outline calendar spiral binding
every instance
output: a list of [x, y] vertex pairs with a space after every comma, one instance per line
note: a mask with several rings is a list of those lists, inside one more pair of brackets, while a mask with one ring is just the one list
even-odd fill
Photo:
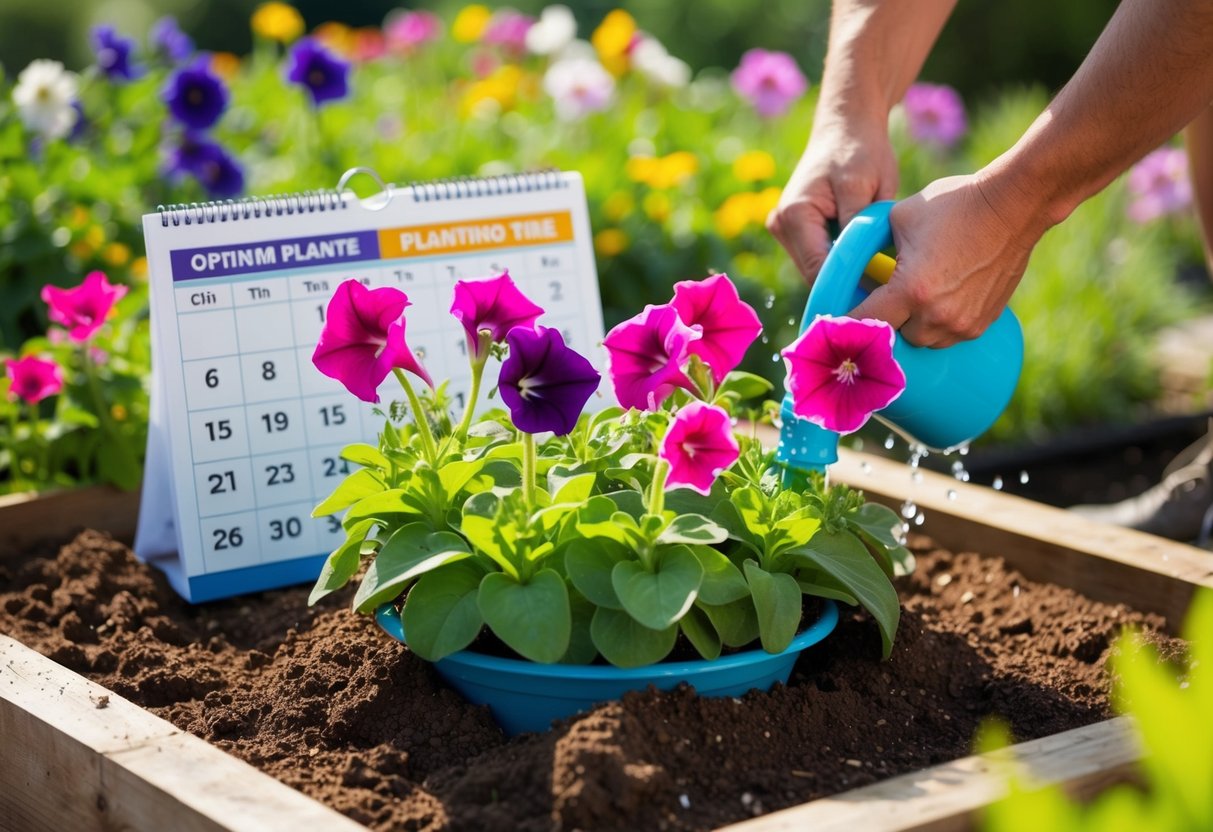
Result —
[[414, 202], [430, 202], [480, 197], [526, 193], [564, 188], [567, 184], [558, 169], [546, 169], [538, 171], [519, 173], [508, 173], [483, 177], [463, 176], [424, 182], [411, 182], [405, 190], [409, 192]]

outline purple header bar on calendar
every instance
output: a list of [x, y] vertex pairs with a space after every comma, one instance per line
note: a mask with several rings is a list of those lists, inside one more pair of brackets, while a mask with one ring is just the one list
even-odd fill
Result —
[[379, 259], [379, 238], [375, 230], [340, 234], [248, 243], [171, 251], [171, 263], [174, 282], [205, 278], [352, 262]]

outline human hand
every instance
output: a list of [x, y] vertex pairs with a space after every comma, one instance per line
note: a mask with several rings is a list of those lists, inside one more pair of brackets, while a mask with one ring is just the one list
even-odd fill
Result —
[[1023, 275], [1031, 252], [1046, 227], [1030, 206], [998, 186], [991, 177], [981, 173], [940, 179], [893, 207], [890, 216], [897, 253], [897, 265], [887, 285], [877, 288], [849, 315], [859, 318], [875, 318], [889, 322], [913, 345], [940, 348], [978, 337], [1002, 312]]
[[834, 218], [844, 227], [858, 211], [875, 201], [894, 198], [897, 186], [897, 164], [883, 121], [838, 117], [817, 120], [807, 147], [783, 192], [779, 203], [767, 220], [767, 228], [788, 252], [810, 286], [816, 278], [831, 244], [826, 223]]

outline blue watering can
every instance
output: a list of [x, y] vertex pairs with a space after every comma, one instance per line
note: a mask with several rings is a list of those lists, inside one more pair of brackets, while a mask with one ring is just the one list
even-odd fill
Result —
[[[1023, 362], [1023, 337], [1019, 322], [1008, 307], [979, 338], [940, 349], [912, 346], [897, 333], [893, 353], [906, 375], [906, 388], [900, 397], [874, 416], [911, 442], [936, 450], [948, 450], [968, 443], [990, 427], [1008, 404], [1018, 381]], [[844, 228], [826, 258], [808, 299], [800, 330], [802, 334], [819, 315], [844, 316], [868, 295], [858, 285], [863, 274], [884, 283], [890, 278], [894, 262], [880, 252], [893, 244], [889, 215], [894, 202], [877, 202], [864, 209]], [[794, 415], [790, 393], [784, 397], [781, 409], [782, 429], [777, 459], [785, 464], [784, 485], [791, 486], [798, 481], [798, 471], [821, 470], [838, 459], [838, 435]]]

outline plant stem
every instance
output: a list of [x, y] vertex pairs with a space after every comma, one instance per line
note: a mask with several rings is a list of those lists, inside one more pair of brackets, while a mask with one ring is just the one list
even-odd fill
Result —
[[414, 414], [414, 419], [422, 445], [423, 451], [427, 461], [432, 467], [437, 467], [437, 451], [434, 438], [429, 423], [427, 414], [423, 410], [415, 392], [405, 373], [400, 368], [393, 368], [393, 372], [404, 390]]
[[39, 416], [37, 403], [28, 404], [31, 436], [34, 442], [34, 450], [32, 454], [32, 458], [34, 465], [33, 475], [35, 488], [40, 483], [45, 483], [48, 477], [44, 476], [44, 470], [48, 465], [47, 457], [48, 453], [43, 441], [39, 425]]
[[483, 329], [478, 335], [478, 352], [469, 358], [472, 374], [472, 385], [462, 418], [454, 434], [457, 442], [462, 446], [473, 419], [480, 392], [484, 369], [489, 355], [489, 345], [491, 341], [491, 332]]
[[534, 505], [534, 498], [536, 471], [536, 448], [533, 434], [522, 432], [523, 449], [522, 462], [522, 484], [524, 502], [529, 513]]
[[21, 462], [17, 437], [18, 425], [18, 407], [13, 407], [9, 414], [10, 469], [13, 491], [17, 492], [21, 490], [20, 486], [23, 478], [20, 462]]
[[658, 457], [654, 470], [647, 510], [650, 515], [661, 517], [664, 511], [665, 486], [669, 472], [669, 463], [665, 460]]

